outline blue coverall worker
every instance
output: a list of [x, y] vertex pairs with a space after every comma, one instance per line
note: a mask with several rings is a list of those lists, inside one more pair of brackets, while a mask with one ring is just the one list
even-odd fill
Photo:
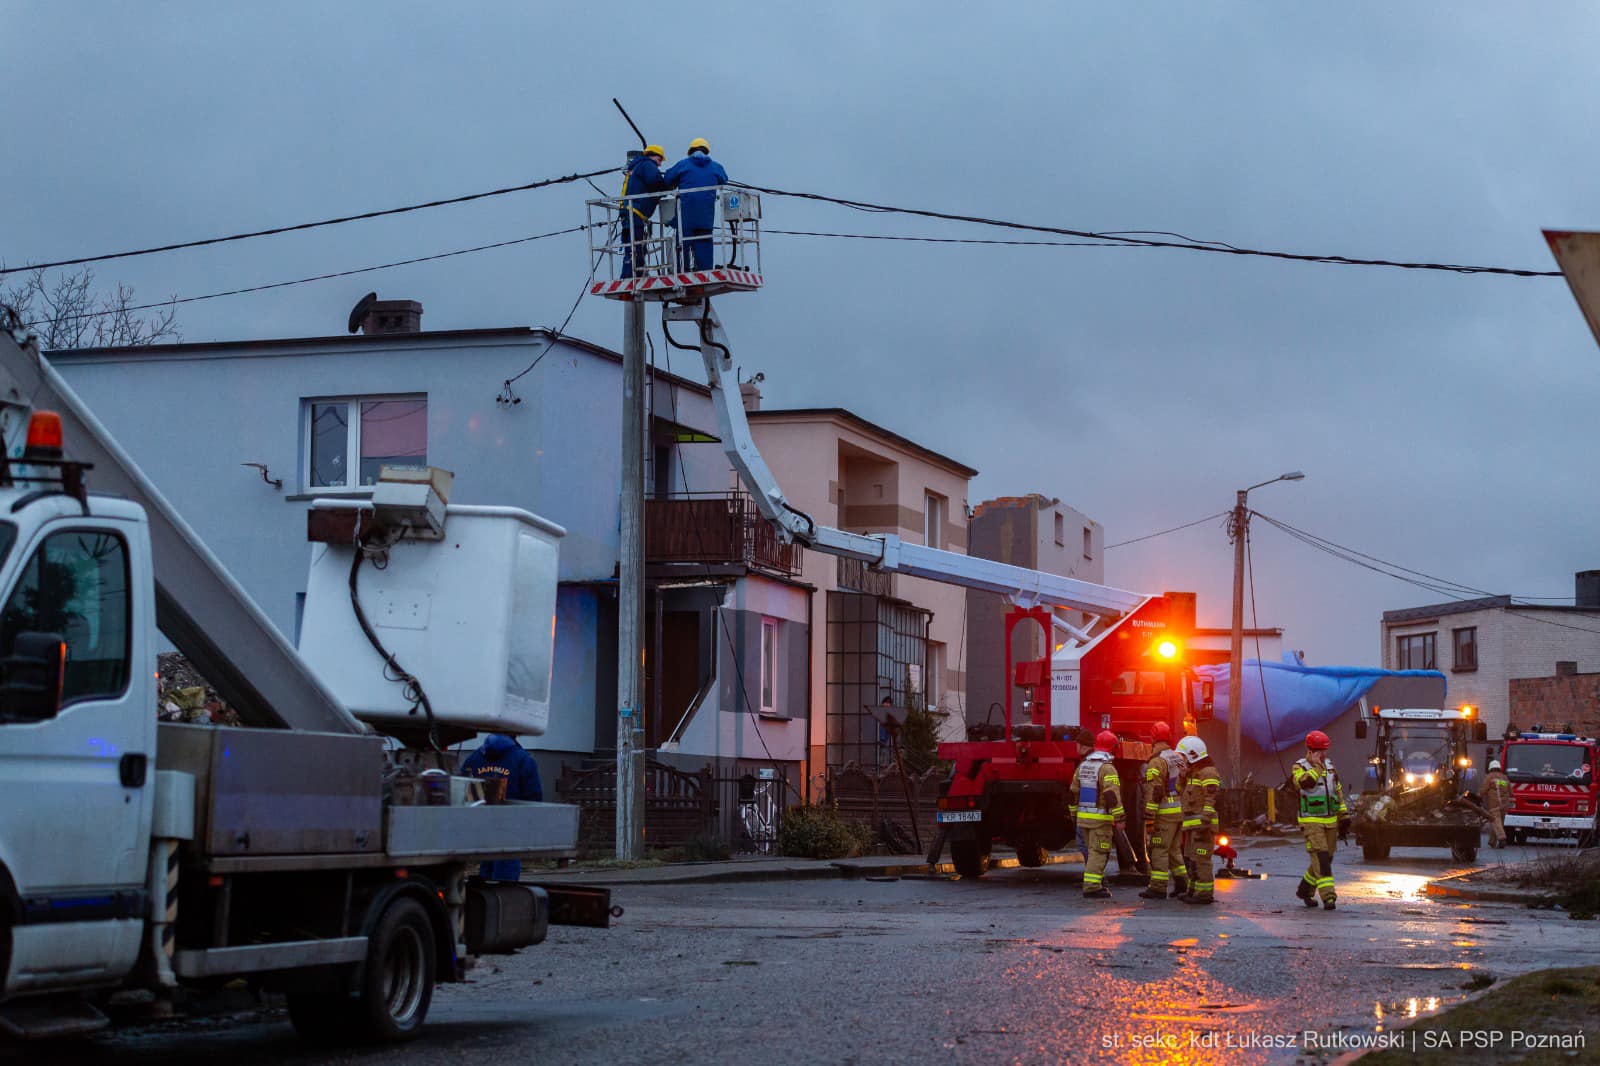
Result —
[[[460, 765], [461, 775], [481, 778], [500, 778], [506, 780], [506, 799], [539, 802], [543, 800], [542, 785], [536, 761], [512, 736], [490, 733], [475, 752]], [[503, 859], [480, 864], [479, 876], [487, 880], [516, 881], [520, 879], [520, 861]]]
[[[623, 262], [620, 278], [632, 277], [636, 250], [649, 233], [649, 222], [657, 208], [660, 199], [654, 195], [640, 200], [624, 201], [621, 234], [623, 246]], [[663, 191], [667, 188], [660, 166], [665, 160], [664, 147], [650, 144], [630, 166], [625, 174], [621, 193], [622, 197]]]
[[663, 175], [667, 187], [683, 190], [707, 190], [679, 196], [678, 216], [686, 269], [707, 270], [713, 267], [714, 251], [711, 236], [715, 222], [715, 187], [728, 183], [728, 175], [722, 166], [710, 157], [708, 141], [697, 137], [690, 144], [685, 158], [674, 165]]

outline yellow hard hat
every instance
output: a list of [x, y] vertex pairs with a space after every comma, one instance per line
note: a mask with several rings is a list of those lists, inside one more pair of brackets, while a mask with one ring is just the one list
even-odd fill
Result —
[[659, 145], [653, 144], [646, 146], [643, 151], [646, 156], [653, 155], [665, 159], [666, 154], [664, 148]]
[[690, 142], [687, 152], [692, 152], [697, 149], [704, 150], [709, 154], [709, 143], [703, 138], [695, 138]]

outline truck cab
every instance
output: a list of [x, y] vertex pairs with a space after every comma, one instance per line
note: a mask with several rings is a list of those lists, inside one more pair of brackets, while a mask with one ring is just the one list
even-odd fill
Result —
[[1546, 731], [1537, 726], [1531, 731], [1513, 733], [1506, 738], [1500, 753], [1503, 768], [1512, 786], [1512, 808], [1504, 820], [1509, 840], [1520, 845], [1531, 838], [1575, 841], [1581, 848], [1600, 844], [1600, 784], [1596, 779], [1596, 768], [1600, 761], [1600, 740], [1570, 732]]
[[1463, 705], [1456, 708], [1374, 708], [1356, 722], [1356, 738], [1365, 739], [1373, 732], [1374, 748], [1366, 769], [1364, 788], [1352, 804], [1356, 839], [1367, 861], [1386, 860], [1392, 847], [1448, 847], [1456, 861], [1474, 861], [1480, 839], [1480, 815], [1462, 804], [1477, 779], [1466, 745], [1486, 741], [1485, 728], [1475, 706]]
[[[0, 807], [0, 986], [11, 992], [117, 981], [132, 969], [140, 948], [145, 899], [156, 743], [156, 679], [146, 666], [155, 660], [150, 543], [144, 512], [129, 501], [11, 483], [0, 491], [0, 635], [0, 792], [9, 798]], [[64, 811], [72, 812], [70, 837], [61, 836]]]

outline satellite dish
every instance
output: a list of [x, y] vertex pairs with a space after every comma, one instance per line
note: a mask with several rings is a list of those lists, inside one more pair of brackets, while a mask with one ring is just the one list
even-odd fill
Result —
[[348, 332], [354, 334], [359, 331], [362, 323], [372, 306], [377, 300], [377, 293], [370, 292], [360, 299], [351, 311], [348, 320]]

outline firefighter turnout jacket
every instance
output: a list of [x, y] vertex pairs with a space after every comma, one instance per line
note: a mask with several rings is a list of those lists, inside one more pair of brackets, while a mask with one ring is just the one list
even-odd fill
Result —
[[1158, 816], [1176, 816], [1181, 814], [1181, 779], [1185, 761], [1182, 755], [1166, 746], [1165, 742], [1157, 741], [1156, 751], [1145, 764], [1143, 770], [1143, 795], [1146, 824], [1152, 824]]
[[1335, 826], [1348, 812], [1335, 768], [1330, 760], [1325, 760], [1321, 768], [1314, 765], [1309, 758], [1302, 758], [1295, 763], [1290, 774], [1300, 796], [1298, 819], [1299, 825]]
[[1078, 769], [1074, 796], [1071, 809], [1080, 824], [1086, 827], [1098, 825], [1110, 825], [1124, 820], [1125, 812], [1122, 804], [1120, 778], [1109, 753], [1096, 751], [1087, 756]]
[[1502, 770], [1490, 770], [1485, 777], [1482, 786], [1483, 806], [1490, 814], [1503, 814], [1510, 811], [1512, 806], [1512, 787], [1508, 777]]
[[1216, 807], [1221, 786], [1220, 777], [1214, 765], [1208, 760], [1192, 767], [1183, 786], [1181, 797], [1182, 827], [1186, 833], [1215, 833], [1218, 823]]

